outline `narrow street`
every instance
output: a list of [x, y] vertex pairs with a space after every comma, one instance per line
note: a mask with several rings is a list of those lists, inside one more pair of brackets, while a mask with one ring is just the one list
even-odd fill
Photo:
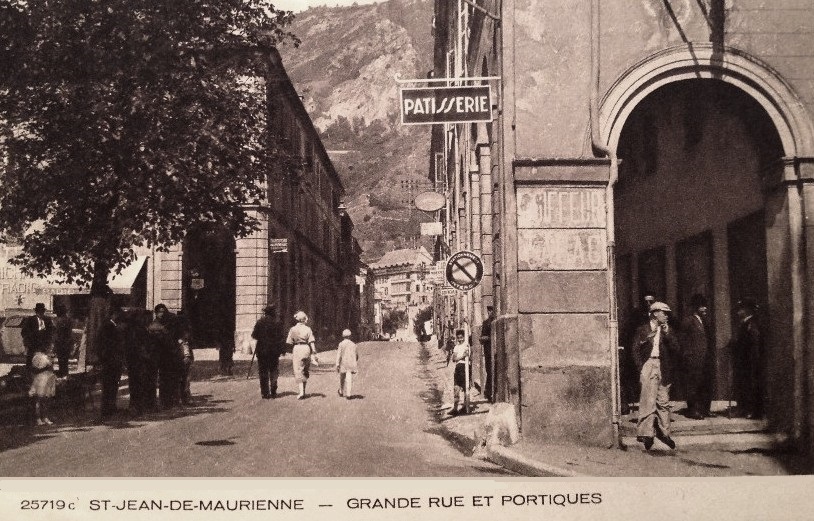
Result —
[[[124, 413], [120, 421], [99, 425], [92, 410], [54, 413], [55, 425], [48, 428], [6, 424], [1, 428], [0, 476], [228, 476], [265, 477], [288, 476], [489, 476], [508, 475], [504, 469], [466, 456], [444, 438], [437, 411], [440, 398], [427, 365], [429, 359], [416, 342], [365, 342], [359, 347], [361, 372], [354, 388], [355, 399], [347, 400], [337, 396], [337, 377], [333, 369], [334, 351], [319, 354], [322, 364], [312, 370], [305, 401], [297, 401], [289, 356], [282, 358], [277, 400], [261, 400], [255, 369], [250, 380], [246, 380], [247, 360], [238, 362], [233, 378], [215, 377], [217, 362], [200, 355], [194, 366], [193, 405], [175, 413], [158, 413], [131, 421]], [[121, 388], [119, 407], [127, 407], [126, 385]]]

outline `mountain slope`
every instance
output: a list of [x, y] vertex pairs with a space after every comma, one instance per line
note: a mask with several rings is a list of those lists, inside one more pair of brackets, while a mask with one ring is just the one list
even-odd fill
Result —
[[411, 208], [411, 200], [421, 191], [429, 189], [427, 176], [429, 143], [429, 127], [403, 127], [399, 123], [397, 78], [425, 78], [432, 62], [432, 39], [431, 32], [433, 5], [432, 0], [390, 0], [377, 4], [347, 7], [318, 7], [299, 13], [291, 29], [303, 41], [299, 48], [287, 47], [280, 49], [286, 69], [303, 100], [343, 181], [347, 192], [346, 203], [356, 226], [356, 235], [365, 251], [365, 260], [376, 259], [389, 249], [429, 243], [419, 237], [419, 222], [428, 220], [428, 216]]

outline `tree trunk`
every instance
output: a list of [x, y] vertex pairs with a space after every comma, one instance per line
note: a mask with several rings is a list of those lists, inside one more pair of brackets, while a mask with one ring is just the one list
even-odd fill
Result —
[[99, 362], [99, 349], [98, 340], [100, 328], [109, 315], [111, 300], [111, 291], [107, 284], [109, 269], [106, 264], [100, 261], [96, 261], [94, 271], [94, 278], [92, 282], [90, 293], [91, 295], [90, 307], [86, 325], [86, 350], [87, 348], [86, 359], [88, 364], [96, 366]]

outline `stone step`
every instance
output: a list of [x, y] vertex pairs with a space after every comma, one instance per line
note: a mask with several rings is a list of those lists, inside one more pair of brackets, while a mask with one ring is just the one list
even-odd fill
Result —
[[[762, 450], [769, 451], [789, 449], [789, 439], [785, 434], [777, 433], [757, 433], [743, 432], [741, 433], [717, 434], [704, 434], [684, 435], [676, 434], [672, 436], [678, 451], [688, 449], [739, 452], [753, 450]], [[643, 449], [643, 445], [637, 441], [635, 436], [623, 436], [620, 441], [624, 447], [634, 450]], [[656, 439], [653, 449], [657, 450], [668, 450], [665, 445]]]
[[[672, 419], [670, 426], [672, 433], [676, 435], [696, 435], [719, 434], [752, 433], [764, 432], [768, 430], [768, 422], [764, 419], [729, 418], [723, 417], [712, 417], [699, 420], [687, 419], [680, 417]], [[620, 428], [621, 434], [635, 436], [636, 428], [635, 420], [623, 418]]]

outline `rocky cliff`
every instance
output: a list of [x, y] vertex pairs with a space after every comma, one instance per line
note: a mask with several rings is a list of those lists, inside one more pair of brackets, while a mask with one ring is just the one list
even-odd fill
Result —
[[432, 64], [432, 24], [433, 4], [432, 0], [390, 0], [376, 4], [347, 7], [315, 7], [298, 14], [291, 30], [303, 41], [299, 48], [285, 47], [281, 49], [285, 67], [301, 96], [346, 187], [346, 203], [356, 226], [356, 235], [365, 251], [365, 260], [376, 259], [389, 249], [422, 244], [429, 246], [427, 239], [419, 237], [419, 222], [429, 220], [427, 215], [412, 208], [411, 200], [420, 192], [428, 189], [429, 127], [403, 127], [399, 123], [398, 86], [396, 78], [425, 78]]

